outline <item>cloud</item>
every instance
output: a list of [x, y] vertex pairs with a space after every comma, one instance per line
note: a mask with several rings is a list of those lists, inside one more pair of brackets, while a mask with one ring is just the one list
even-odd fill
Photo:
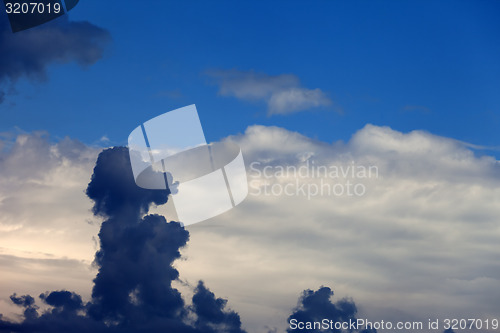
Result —
[[[461, 142], [422, 131], [403, 133], [387, 127], [367, 125], [352, 136], [348, 142], [325, 143], [278, 127], [250, 126], [244, 134], [228, 137], [241, 147], [248, 169], [249, 195], [245, 201], [233, 210], [202, 224], [190, 226], [191, 243], [184, 254], [191, 259], [178, 264], [184, 278], [190, 282], [200, 272], [204, 272], [205, 280], [216, 291], [230, 293], [232, 304], [245, 304], [237, 308], [248, 331], [261, 331], [264, 323], [272, 327], [281, 327], [294, 291], [306, 289], [314, 285], [335, 285], [339, 297], [351, 296], [363, 305], [358, 309], [363, 317], [373, 320], [416, 320], [474, 315], [484, 319], [497, 316], [500, 308], [500, 273], [498, 262], [500, 233], [498, 227], [500, 191], [500, 163], [492, 156], [477, 156]], [[277, 166], [304, 168], [307, 162], [311, 165], [332, 167], [377, 166], [379, 176], [370, 178], [305, 176], [291, 174], [274, 175]], [[320, 186], [322, 181], [328, 185], [345, 184], [347, 180], [365, 187], [366, 193], [361, 196], [318, 194], [307, 197], [307, 186]], [[278, 190], [289, 184], [290, 196]], [[277, 194], [263, 192], [274, 187]], [[306, 192], [294, 191], [301, 186]], [[238, 267], [237, 273], [229, 267]]]
[[[295, 322], [308, 323], [321, 322], [325, 319], [335, 322], [344, 323], [356, 322], [357, 307], [352, 300], [345, 298], [340, 300], [335, 303], [330, 302], [334, 292], [328, 287], [321, 287], [316, 291], [308, 289], [304, 291], [299, 299], [298, 305], [293, 312], [288, 318], [288, 323]], [[325, 330], [321, 329], [299, 329], [299, 331], [318, 332], [331, 332], [340, 333], [342, 330], [331, 327]], [[371, 332], [376, 333], [374, 328], [369, 330], [348, 330], [350, 331], [367, 333]], [[297, 331], [296, 327], [289, 327], [287, 330], [288, 333]]]
[[[375, 322], [357, 317], [358, 310], [356, 305], [352, 299], [348, 298], [342, 298], [333, 304], [331, 299], [335, 293], [331, 288], [322, 286], [318, 290], [314, 291], [309, 289], [305, 290], [300, 297], [297, 306], [287, 320], [289, 327], [286, 332], [290, 333], [299, 331], [300, 332], [321, 333], [319, 332], [334, 333], [349, 332], [372, 333], [376, 333], [378, 327], [384, 330], [390, 330], [388, 327], [396, 328], [400, 324], [413, 325], [413, 327], [421, 326], [425, 331], [428, 322], [389, 322], [381, 320]], [[454, 333], [453, 329], [447, 329], [442, 333]], [[342, 328], [343, 327], [348, 327], [348, 329]], [[269, 333], [275, 332], [271, 330]]]
[[[357, 311], [355, 304], [351, 301], [346, 299], [340, 301], [336, 304], [331, 303], [330, 297], [333, 296], [333, 291], [327, 287], [320, 287], [317, 291], [309, 290], [305, 290], [299, 300], [299, 304], [292, 314], [289, 316], [288, 321], [295, 320], [302, 322], [312, 322], [317, 321], [321, 322], [323, 318], [331, 319], [335, 321], [344, 322], [351, 320], [355, 320], [354, 316]], [[289, 328], [286, 332], [291, 332], [295, 330]]]
[[254, 101], [265, 101], [268, 106], [268, 115], [283, 114], [288, 114], [306, 110], [317, 107], [333, 105], [331, 100], [321, 89], [309, 89], [302, 87], [299, 80], [295, 75], [289, 74], [284, 74], [273, 76], [262, 73], [258, 73], [251, 71], [246, 72], [234, 70], [218, 70], [208, 72], [209, 76], [215, 79], [219, 87], [219, 94], [223, 96], [232, 96], [240, 99]]
[[240, 331], [241, 323], [239, 315], [233, 311], [225, 311], [227, 300], [220, 298], [216, 298], [214, 294], [207, 289], [202, 281], [199, 281], [198, 285], [195, 290], [195, 293], [192, 300], [192, 307], [197, 316], [196, 326], [205, 332], [211, 332], [215, 333], [220, 332], [220, 328], [217, 330], [217, 326], [221, 326], [231, 327], [231, 332], [235, 332]]
[[[35, 299], [29, 295], [26, 295], [18, 297], [14, 292], [14, 294], [10, 296], [11, 301], [16, 305], [20, 306], [24, 308], [24, 310], [23, 314], [26, 319], [29, 320], [33, 319], [37, 317], [37, 314], [38, 306], [35, 305]], [[0, 324], [1, 326], [1, 322], [0, 320]]]
[[[171, 287], [181, 293], [189, 325], [196, 327], [197, 316], [193, 307], [193, 296], [201, 276], [210, 290], [214, 297], [203, 304], [222, 304], [215, 295], [229, 300], [223, 313], [237, 312], [244, 328], [249, 332], [263, 332], [266, 326], [284, 331], [298, 292], [316, 286], [335, 286], [336, 299], [355, 298], [359, 317], [371, 320], [406, 320], [425, 321], [429, 318], [464, 317], [493, 318], [500, 316], [500, 272], [498, 264], [500, 235], [498, 225], [500, 190], [499, 162], [491, 156], [478, 156], [463, 143], [423, 131], [402, 132], [386, 127], [366, 125], [345, 142], [326, 143], [279, 127], [250, 126], [244, 134], [225, 138], [239, 143], [248, 166], [250, 196], [236, 208], [211, 220], [189, 227], [189, 243], [180, 249], [181, 257], [172, 261], [180, 279], [171, 280]], [[0, 233], [3, 254], [0, 258], [2, 267], [10, 267], [0, 275], [3, 294], [0, 301], [5, 317], [14, 318], [14, 305], [8, 297], [15, 291], [20, 295], [37, 295], [46, 290], [72, 291], [82, 295], [82, 300], [92, 301], [90, 279], [95, 275], [80, 261], [93, 253], [92, 234], [84, 226], [97, 233], [98, 226], [81, 223], [90, 217], [91, 204], [82, 191], [88, 182], [97, 154], [91, 149], [68, 139], [52, 144], [42, 133], [4, 140], [0, 169], [1, 227], [11, 230]], [[249, 167], [255, 161], [260, 172], [267, 166], [302, 166], [309, 162], [329, 166], [374, 165], [378, 167], [378, 177], [356, 180], [366, 186], [366, 194], [359, 197], [316, 195], [309, 199], [303, 195], [255, 195], [256, 185], [288, 184], [296, 178], [292, 176], [266, 178]], [[137, 250], [126, 253], [148, 253], [147, 245], [161, 243], [145, 229], [135, 229]], [[132, 288], [128, 308], [135, 308], [141, 299], [140, 288]], [[126, 239], [125, 232], [113, 228], [101, 234], [116, 240]], [[298, 180], [305, 185], [318, 184], [321, 178], [303, 177]], [[168, 205], [149, 207], [149, 213], [170, 216], [162, 210]], [[37, 299], [38, 312], [52, 307]], [[123, 183], [124, 201], [134, 195]], [[149, 231], [162, 222], [154, 217], [149, 223]], [[129, 248], [117, 247], [112, 255], [119, 255]], [[173, 233], [183, 230], [174, 223], [169, 230]], [[340, 176], [327, 182], [338, 183], [347, 180]], [[124, 261], [126, 267], [133, 265], [135, 258]], [[166, 251], [166, 261], [176, 253]], [[98, 211], [110, 209], [108, 204]], [[113, 177], [111, 168], [106, 177]]]
[[23, 321], [18, 323], [0, 319], [0, 332], [151, 332], [166, 331], [198, 333], [226, 332], [243, 333], [239, 316], [236, 312], [225, 309], [227, 301], [217, 297], [200, 282], [194, 292], [191, 307], [186, 306], [180, 292], [171, 285], [180, 275], [172, 263], [180, 257], [180, 248], [185, 247], [190, 235], [178, 222], [167, 222], [162, 215], [146, 215], [150, 206], [167, 202], [168, 191], [145, 190], [136, 186], [133, 177], [127, 148], [117, 147], [105, 150], [99, 154], [86, 194], [94, 202], [93, 213], [104, 218], [99, 234], [100, 248], [95, 257], [95, 263], [100, 270], [94, 280], [91, 301], [84, 303], [80, 295], [63, 289], [55, 291], [42, 293], [39, 297], [48, 309], [40, 314], [32, 296], [26, 295], [19, 297], [15, 294], [11, 296], [11, 302], [24, 308]]
[[272, 94], [268, 103], [269, 105], [269, 110], [271, 114], [285, 114], [308, 109], [321, 106], [327, 106], [331, 104], [331, 100], [319, 89], [312, 90], [301, 88], [292, 88], [277, 92]]
[[[90, 260], [94, 250], [86, 244], [82, 244], [82, 239], [90, 241], [97, 231], [97, 227], [85, 222], [92, 219], [90, 202], [82, 190], [87, 182], [98, 153], [96, 148], [89, 147], [76, 140], [65, 138], [56, 143], [52, 143], [47, 133], [37, 132], [32, 134], [19, 134], [13, 138], [1, 140], [5, 148], [0, 153], [0, 214], [0, 241], [2, 245], [0, 255], [11, 255], [43, 259], [65, 258], [81, 261]], [[83, 223], [73, 225], [67, 220], [84, 221]], [[40, 237], [49, 233], [51, 237]], [[46, 257], [51, 255], [56, 257]]]
[[46, 80], [47, 74], [47, 68], [50, 64], [75, 62], [83, 67], [90, 66], [103, 57], [104, 47], [110, 40], [110, 34], [105, 30], [85, 21], [70, 21], [66, 15], [50, 22], [34, 28], [16, 33], [12, 33], [6, 15], [1, 15], [0, 20], [0, 47], [2, 54], [0, 61], [0, 87], [4, 87], [0, 92], [0, 104], [7, 94], [13, 91], [15, 83], [22, 77], [36, 81]]

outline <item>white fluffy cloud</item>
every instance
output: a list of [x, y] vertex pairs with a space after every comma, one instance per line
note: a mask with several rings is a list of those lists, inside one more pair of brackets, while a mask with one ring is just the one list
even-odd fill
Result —
[[[188, 226], [192, 238], [182, 253], [185, 259], [176, 263], [184, 282], [194, 284], [202, 278], [216, 294], [229, 299], [229, 306], [240, 313], [245, 327], [251, 332], [263, 332], [265, 326], [277, 327], [279, 333], [286, 328], [286, 318], [302, 290], [326, 285], [332, 287], [338, 297], [351, 296], [359, 306], [360, 316], [373, 320], [426, 320], [430, 318], [459, 317], [498, 318], [500, 306], [500, 266], [499, 261], [500, 169], [498, 161], [488, 156], [479, 157], [457, 141], [420, 131], [402, 133], [389, 128], [366, 125], [346, 143], [325, 143], [276, 127], [252, 126], [242, 135], [226, 138], [240, 144], [248, 167], [250, 193], [246, 200], [233, 210], [205, 222]], [[91, 204], [83, 192], [90, 177], [97, 151], [67, 139], [51, 144], [41, 135], [21, 135], [10, 149], [2, 154], [0, 165], [0, 235], [3, 252], [0, 256], [2, 267], [10, 273], [1, 277], [0, 313], [13, 291], [37, 293], [50, 289], [50, 279], [59, 279], [55, 285], [59, 288], [67, 281], [68, 288], [89, 295], [92, 273], [87, 269], [96, 245], [91, 240], [98, 228], [88, 224]], [[367, 191], [362, 196], [334, 195], [255, 195], [265, 186], [293, 184], [296, 180], [305, 185], [319, 184], [322, 179], [331, 184], [361, 183]], [[377, 177], [318, 177], [287, 174], [266, 178], [254, 169], [279, 170], [279, 166], [301, 167], [308, 163], [340, 169], [355, 166], [377, 166]], [[79, 274], [64, 273], [64, 266]]]
[[309, 89], [302, 87], [299, 80], [295, 75], [289, 74], [283, 74], [274, 76], [263, 73], [257, 73], [253, 71], [219, 70], [210, 72], [209, 76], [215, 78], [220, 87], [219, 94], [223, 96], [232, 96], [240, 99], [247, 100], [265, 101], [268, 106], [268, 115], [281, 114], [287, 114], [307, 110], [315, 107], [328, 106], [333, 105], [331, 100], [321, 89]]

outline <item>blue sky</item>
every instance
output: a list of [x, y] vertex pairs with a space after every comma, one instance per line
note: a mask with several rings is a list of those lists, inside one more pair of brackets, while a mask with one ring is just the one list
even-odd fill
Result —
[[[103, 59], [84, 69], [74, 64], [50, 65], [46, 82], [18, 81], [15, 85], [17, 92], [0, 105], [1, 113], [0, 132], [18, 127], [25, 131], [46, 130], [55, 138], [69, 136], [93, 144], [105, 135], [115, 144], [125, 144], [128, 133], [140, 123], [174, 108], [196, 103], [208, 141], [212, 141], [228, 135], [242, 132], [252, 124], [275, 125], [326, 141], [346, 140], [367, 123], [386, 125], [403, 132], [418, 129], [484, 146], [500, 146], [497, 131], [500, 124], [500, 38], [499, 3], [492, 1], [376, 1], [296, 1], [252, 2], [219, 1], [215, 2], [175, 1], [86, 1], [80, 3], [70, 14], [70, 20], [86, 20], [109, 31], [113, 40], [107, 47]], [[265, 102], [249, 101], [218, 94], [219, 86], [206, 72], [216, 70], [251, 71], [271, 76], [291, 74], [298, 78], [302, 87], [322, 90], [334, 104], [285, 115], [268, 115]]]

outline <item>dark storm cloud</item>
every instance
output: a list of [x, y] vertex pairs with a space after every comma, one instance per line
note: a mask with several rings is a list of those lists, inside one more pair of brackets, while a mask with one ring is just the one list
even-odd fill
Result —
[[164, 217], [157, 215], [146, 215], [151, 204], [161, 204], [167, 201], [168, 191], [143, 190], [135, 185], [126, 148], [111, 148], [100, 153], [86, 193], [94, 202], [93, 212], [105, 218], [99, 233], [101, 247], [94, 258], [99, 270], [94, 282], [91, 301], [84, 303], [78, 294], [64, 290], [43, 293], [38, 297], [51, 308], [40, 315], [33, 297], [12, 295], [11, 299], [15, 304], [24, 308], [24, 322], [14, 323], [0, 319], [0, 332], [118, 332], [146, 332], [213, 333], [217, 332], [242, 333], [240, 317], [236, 312], [225, 309], [227, 301], [217, 297], [200, 282], [194, 292], [191, 306], [186, 305], [180, 292], [171, 285], [180, 275], [172, 263], [181, 256], [180, 249], [188, 242], [189, 234], [178, 222], [167, 222]]
[[16, 33], [12, 33], [5, 13], [0, 13], [0, 103], [13, 88], [16, 81], [23, 77], [33, 80], [45, 80], [47, 66], [53, 63], [66, 63], [74, 61], [82, 66], [88, 66], [93, 64], [103, 56], [104, 47], [110, 39], [110, 34], [105, 30], [85, 21], [70, 21], [66, 15], [46, 24], [27, 30]]
[[[320, 287], [317, 291], [309, 290], [305, 290], [299, 298], [298, 304], [291, 315], [288, 317], [287, 322], [292, 324], [292, 320], [296, 320], [294, 325], [299, 322], [306, 323], [321, 323], [324, 318], [335, 323], [347, 323], [357, 322], [357, 308], [353, 300], [345, 298], [341, 299], [334, 303], [331, 300], [334, 294], [333, 290], [328, 287]], [[332, 333], [350, 332], [355, 333], [376, 333], [377, 329], [371, 328], [362, 329], [358, 327], [358, 330], [351, 329], [345, 330], [336, 329], [335, 326], [327, 329], [315, 328], [308, 329], [304, 324], [304, 329], [288, 327], [287, 333], [296, 332], [321, 333], [327, 332]], [[442, 333], [454, 333], [453, 330], [446, 330]], [[268, 333], [273, 333], [277, 331], [269, 330]]]
[[216, 298], [214, 293], [207, 289], [202, 281], [200, 281], [196, 289], [192, 300], [194, 312], [197, 314], [197, 319], [196, 326], [200, 328], [203, 332], [221, 332], [224, 327], [226, 327], [228, 332], [235, 333], [243, 331], [240, 329], [241, 323], [240, 318], [238, 314], [232, 311], [225, 311], [225, 307], [228, 301], [221, 298]]
[[27, 307], [31, 306], [35, 303], [35, 299], [32, 297], [28, 295], [26, 296], [21, 296], [19, 297], [15, 294], [13, 294], [10, 298], [13, 303], [20, 306]]
[[162, 204], [167, 202], [168, 191], [155, 190], [155, 191], [139, 188], [135, 183], [130, 163], [128, 149], [121, 147], [116, 147], [111, 149], [106, 150], [99, 155], [91, 180], [86, 191], [87, 196], [94, 201], [93, 212], [97, 215], [113, 218], [121, 218], [125, 219], [116, 226], [125, 226], [137, 225], [137, 218], [141, 215], [146, 214], [151, 204]]
[[11, 301], [16, 305], [20, 306], [24, 308], [24, 310], [23, 314], [27, 321], [36, 318], [38, 315], [37, 311], [39, 307], [35, 305], [35, 300], [32, 296], [28, 295], [21, 296], [19, 297], [18, 298], [16, 294], [14, 294], [10, 296]]
[[53, 307], [52, 311], [63, 312], [75, 312], [79, 310], [83, 309], [83, 304], [81, 296], [75, 293], [67, 291], [53, 291], [55, 292], [41, 294], [39, 297], [47, 304]]
[[[289, 322], [293, 319], [297, 320], [297, 322], [320, 322], [324, 319], [332, 320], [335, 322], [343, 322], [356, 321], [357, 308], [354, 302], [348, 299], [342, 299], [333, 304], [331, 298], [334, 293], [329, 287], [320, 287], [317, 291], [309, 290], [305, 290], [299, 300], [298, 306], [295, 308], [293, 313], [289, 316], [288, 321]], [[342, 331], [334, 328], [327, 330], [299, 330], [289, 328], [286, 332], [295, 332], [299, 331], [308, 332], [333, 332], [338, 333]], [[364, 330], [360, 333], [375, 333], [377, 330]]]

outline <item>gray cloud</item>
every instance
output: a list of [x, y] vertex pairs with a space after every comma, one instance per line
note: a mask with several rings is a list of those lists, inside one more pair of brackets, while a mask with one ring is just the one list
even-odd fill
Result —
[[47, 76], [47, 68], [50, 64], [75, 62], [82, 66], [90, 66], [103, 57], [104, 47], [110, 40], [110, 34], [105, 30], [85, 21], [69, 21], [66, 15], [46, 24], [27, 30], [12, 34], [6, 15], [1, 15], [0, 20], [0, 49], [2, 53], [0, 60], [0, 103], [13, 88], [18, 79], [23, 77], [36, 81], [45, 80]]
[[[348, 165], [352, 163], [378, 166], [380, 178], [366, 180], [367, 194], [360, 198], [317, 196], [308, 200], [302, 196], [250, 196], [236, 208], [209, 221], [188, 227], [191, 241], [181, 253], [185, 259], [175, 262], [182, 282], [195, 287], [200, 275], [213, 293], [230, 299], [231, 307], [241, 315], [242, 324], [250, 332], [262, 332], [266, 326], [283, 328], [295, 302], [298, 291], [321, 285], [334, 286], [338, 298], [354, 297], [360, 317], [375, 320], [424, 320], [444, 316], [491, 318], [499, 316], [500, 303], [499, 228], [500, 177], [497, 159], [486, 156], [478, 157], [462, 143], [422, 131], [403, 133], [390, 128], [367, 125], [353, 135], [347, 143], [324, 143], [278, 127], [251, 126], [244, 134], [227, 138], [239, 144], [248, 164], [258, 160], [262, 166], [289, 165], [298, 166], [308, 159], [323, 165]], [[34, 252], [41, 248], [57, 257], [84, 258], [87, 253], [92, 260], [92, 232], [84, 237], [80, 228], [91, 205], [80, 189], [85, 187], [96, 156], [95, 152], [69, 140], [64, 149], [62, 143], [50, 143], [40, 134], [35, 136], [21, 135], [14, 143], [3, 141], [11, 149], [1, 155], [0, 176], [0, 222], [2, 246], [18, 256], [12, 249], [24, 248]], [[18, 291], [18, 295], [32, 294], [41, 288], [22, 289], [22, 285], [31, 286], [42, 271], [44, 282], [64, 278], [63, 270], [55, 270], [38, 260], [36, 265], [23, 262], [0, 276], [4, 291], [0, 298], [0, 313], [10, 313], [8, 292]], [[68, 287], [76, 291], [88, 289], [90, 282], [79, 288], [80, 281], [72, 278]], [[40, 154], [39, 166], [22, 162], [38, 160], [33, 154]], [[265, 180], [272, 184], [290, 180], [285, 178]], [[16, 215], [23, 217], [21, 227], [13, 222]], [[57, 229], [48, 241], [42, 235]], [[31, 168], [44, 168], [29, 177]], [[173, 286], [184, 292], [180, 283], [172, 282]], [[249, 169], [250, 182], [257, 178]], [[151, 211], [162, 213], [162, 206]], [[301, 179], [312, 184], [315, 179]], [[60, 207], [61, 198], [68, 200]], [[53, 290], [49, 285], [40, 290]]]
[[[308, 198], [303, 195], [255, 195], [257, 186], [283, 185], [297, 180], [293, 175], [266, 179], [249, 168], [250, 194], [246, 201], [228, 213], [190, 228], [192, 241], [185, 255], [192, 259], [181, 263], [179, 267], [187, 281], [194, 280], [193, 272], [203, 271], [210, 286], [217, 291], [240, 296], [231, 297], [232, 304], [245, 304], [238, 308], [246, 327], [255, 332], [262, 330], [259, 321], [276, 328], [287, 315], [286, 308], [293, 301], [292, 292], [316, 285], [333, 285], [339, 297], [352, 296], [360, 305], [359, 315], [372, 320], [426, 320], [430, 318], [450, 316], [476, 316], [480, 318], [491, 318], [499, 315], [500, 266], [498, 262], [500, 233], [498, 228], [500, 171], [498, 161], [488, 156], [479, 157], [464, 145], [454, 140], [421, 131], [403, 133], [390, 128], [367, 125], [352, 136], [348, 142], [328, 144], [282, 128], [259, 126], [249, 127], [245, 134], [228, 138], [240, 145], [248, 165], [256, 161], [260, 162], [260, 172], [266, 166], [301, 166], [308, 160], [320, 165], [333, 166], [376, 165], [379, 171], [379, 178], [359, 180], [366, 186], [366, 194], [361, 197], [319, 195]], [[319, 184], [319, 178], [299, 177], [301, 184]], [[238, 286], [242, 283], [250, 290], [258, 289], [260, 293], [246, 292]], [[242, 274], [233, 273], [228, 267], [238, 267]], [[234, 244], [229, 254], [225, 244]], [[345, 180], [340, 178], [331, 180], [336, 184]], [[203, 251], [208, 245], [211, 249], [210, 254]]]
[[315, 107], [328, 106], [332, 105], [331, 99], [321, 89], [310, 89], [302, 87], [299, 79], [295, 75], [289, 74], [283, 74], [274, 76], [263, 73], [259, 73], [251, 71], [225, 70], [209, 71], [209, 76], [215, 79], [219, 87], [219, 94], [223, 96], [232, 96], [240, 99], [254, 101], [265, 101], [268, 106], [268, 115], [283, 114], [288, 114], [307, 110]]

